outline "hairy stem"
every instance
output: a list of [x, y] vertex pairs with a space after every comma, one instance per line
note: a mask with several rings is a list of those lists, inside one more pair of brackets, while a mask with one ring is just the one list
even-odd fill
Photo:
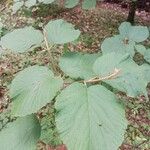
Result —
[[44, 40], [48, 54], [50, 59], [51, 63], [52, 70], [56, 73], [57, 69], [57, 64], [55, 64], [55, 61], [52, 55], [51, 48], [52, 50], [53, 45], [50, 46], [48, 42], [48, 38], [47, 33], [45, 29], [43, 29]]
[[119, 74], [121, 70], [115, 68], [115, 70], [113, 71], [114, 72], [109, 75], [104, 77], [100, 77], [96, 78], [96, 77], [86, 81], [83, 82], [88, 83], [94, 83], [99, 82], [104, 80], [108, 80], [116, 78]]
[[[116, 77], [120, 74], [121, 70], [116, 68], [115, 68], [113, 72], [107, 76], [103, 77], [95, 77], [88, 80], [82, 80], [78, 81], [78, 82], [86, 84], [87, 83], [96, 83], [101, 81], [113, 79], [118, 78]], [[64, 88], [73, 83], [73, 82], [69, 83], [64, 83]]]

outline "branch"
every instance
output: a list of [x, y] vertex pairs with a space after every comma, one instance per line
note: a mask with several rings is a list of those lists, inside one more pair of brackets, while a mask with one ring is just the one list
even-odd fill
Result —
[[44, 41], [46, 46], [47, 52], [48, 50], [49, 57], [51, 61], [51, 65], [53, 66], [51, 66], [53, 71], [56, 72], [57, 70], [57, 64], [56, 66], [55, 61], [52, 55], [51, 50], [53, 46], [54, 45], [49, 46], [47, 33], [45, 29], [43, 28]]
[[[118, 78], [116, 77], [120, 74], [121, 70], [116, 68], [114, 70], [110, 75], [103, 77], [99, 78], [101, 77], [95, 77], [88, 80], [81, 80], [78, 82], [82, 83], [86, 83], [84, 84], [89, 83], [96, 83], [104, 80], [108, 80]], [[67, 82], [69, 83], [64, 83], [64, 87], [62, 88], [64, 88], [73, 83], [72, 81], [71, 83]]]
[[83, 82], [87, 83], [91, 83], [100, 82], [100, 81], [113, 79], [117, 77], [121, 71], [120, 69], [115, 68], [113, 72], [113, 73], [110, 74], [110, 75], [103, 77], [99, 78], [101, 77], [96, 78], [96, 77], [86, 81]]

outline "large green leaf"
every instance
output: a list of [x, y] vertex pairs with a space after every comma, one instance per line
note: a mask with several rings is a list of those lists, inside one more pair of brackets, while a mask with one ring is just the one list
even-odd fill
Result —
[[73, 52], [68, 52], [64, 54], [60, 59], [59, 65], [62, 71], [66, 74], [72, 78], [76, 78], [87, 79], [95, 76], [95, 74], [93, 72], [92, 68], [94, 61], [95, 63], [96, 58], [100, 57], [99, 56], [99, 54], [85, 54]]
[[113, 52], [125, 54], [125, 53], [129, 53], [131, 57], [132, 56], [133, 57], [135, 53], [134, 48], [135, 44], [136, 43], [132, 41], [128, 41], [128, 43], [125, 43], [123, 39], [122, 40], [121, 36], [118, 35], [113, 37], [107, 38], [103, 41], [103, 42], [101, 46], [102, 51], [104, 54], [107, 53]]
[[130, 26], [132, 25], [128, 22], [123, 22], [119, 27], [119, 31], [121, 36], [123, 37], [121, 38], [127, 38], [129, 40], [137, 42], [141, 42], [145, 40], [149, 37], [149, 32], [147, 27], [145, 26]]
[[68, 8], [72, 8], [76, 6], [79, 2], [79, 0], [66, 0], [65, 2], [65, 6]]
[[12, 7], [12, 10], [14, 14], [23, 6], [24, 2], [22, 1], [18, 1], [14, 3]]
[[13, 101], [12, 100], [13, 105], [12, 110], [12, 114], [15, 116], [24, 116], [33, 113], [37, 112], [37, 111], [48, 103], [56, 96], [57, 92], [61, 89], [63, 82], [61, 78], [59, 77], [54, 77], [53, 73], [47, 68], [42, 66], [31, 66], [33, 67], [29, 67], [18, 73], [18, 74], [12, 82], [10, 90], [10, 96]]
[[7, 127], [0, 132], [0, 149], [3, 150], [34, 150], [36, 149], [36, 145], [38, 140], [40, 136], [41, 128], [39, 122], [35, 116], [33, 115], [29, 115], [31, 116], [25, 116], [27, 117], [20, 118], [13, 122], [8, 124]]
[[139, 77], [136, 73], [132, 72], [134, 73], [127, 73], [122, 76], [118, 77], [118, 78], [106, 81], [106, 83], [107, 83], [119, 90], [124, 92], [127, 93], [128, 96], [133, 97], [137, 97], [143, 95], [147, 98], [147, 89], [146, 91], [147, 84], [146, 80], [143, 80], [145, 79]]
[[[117, 54], [113, 52], [111, 53], [105, 54], [99, 57], [95, 62], [93, 67], [94, 71], [96, 74], [101, 76], [102, 77], [106, 76], [112, 73], [116, 69], [114, 68], [118, 69], [122, 69], [122, 66], [124, 66], [127, 68], [123, 68], [123, 70], [121, 72], [122, 75], [126, 69], [127, 71], [128, 67], [132, 67], [133, 65], [133, 67], [137, 66], [130, 58], [129, 54], [127, 54], [123, 55], [119, 53]], [[126, 65], [130, 64], [129, 66]], [[124, 63], [125, 65], [123, 65]]]
[[39, 46], [43, 40], [43, 36], [41, 32], [38, 30], [36, 30], [32, 27], [24, 27], [26, 28], [18, 29], [17, 29], [7, 34], [1, 38], [1, 45], [6, 48], [12, 50], [14, 52], [18, 52], [20, 53], [30, 50], [31, 48]]
[[35, 5], [36, 4], [36, 0], [28, 0], [25, 2], [25, 6], [29, 8]]
[[114, 94], [109, 91], [101, 85], [97, 85], [87, 88], [86, 85], [79, 83], [74, 83], [63, 90], [61, 94], [57, 97], [55, 106], [58, 113], [56, 117], [56, 125], [63, 141], [67, 146], [69, 150], [101, 150], [99, 149], [106, 150], [116, 150], [121, 144], [123, 140], [123, 135], [125, 131], [127, 124], [125, 117], [123, 108], [118, 103]]
[[[126, 83], [129, 88], [128, 87], [128, 92], [126, 93], [131, 93], [127, 95], [131, 95], [133, 97], [140, 96], [138, 95], [143, 95], [148, 99], [147, 95], [147, 91], [146, 89], [147, 85], [150, 81], [150, 66], [148, 64], [144, 64], [140, 66], [136, 65], [138, 66], [133, 66], [130, 64], [132, 63], [128, 64], [128, 68], [127, 69], [126, 65], [122, 66], [124, 69], [126, 66], [127, 71], [128, 70], [126, 74], [121, 78], [127, 78], [127, 81], [126, 79], [122, 81], [126, 82]], [[119, 85], [121, 90], [121, 87], [123, 87], [121, 82], [117, 84]], [[112, 84], [113, 86], [113, 81]], [[116, 80], [117, 82], [117, 79]], [[119, 79], [118, 80], [119, 82]]]
[[63, 44], [74, 41], [75, 40], [79, 37], [80, 33], [80, 31], [79, 30], [75, 30], [73, 25], [61, 19], [57, 19], [59, 20], [51, 21], [47, 24], [45, 28], [48, 38], [49, 42], [53, 44]]
[[147, 93], [146, 89], [147, 83], [148, 83], [146, 78], [144, 76], [144, 70], [136, 64], [135, 63], [129, 56], [128, 54], [124, 55], [113, 53], [108, 53], [110, 54], [106, 54], [96, 60], [93, 67], [94, 71], [98, 76], [102, 77], [106, 77], [115, 72], [115, 69], [121, 70], [120, 71], [117, 75], [116, 73], [116, 77], [105, 81], [107, 83], [121, 91], [126, 92], [128, 96], [135, 97], [142, 95], [146, 96], [147, 98]]
[[129, 39], [134, 41], [137, 42], [142, 42], [146, 40], [149, 36], [149, 31], [147, 27], [143, 26], [133, 26], [130, 32], [129, 33]]
[[128, 36], [132, 26], [131, 25], [129, 22], [124, 22], [122, 23], [121, 23], [119, 27], [119, 31], [120, 35], [124, 38], [128, 38]]
[[84, 9], [88, 9], [95, 8], [96, 4], [96, 0], [84, 0], [82, 4], [82, 8]]

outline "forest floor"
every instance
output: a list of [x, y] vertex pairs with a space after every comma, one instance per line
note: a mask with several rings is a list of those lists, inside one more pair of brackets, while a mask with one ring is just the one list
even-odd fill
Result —
[[[0, 5], [0, 17], [5, 26], [4, 34], [16, 28], [23, 27], [27, 25], [32, 25], [39, 29], [41, 24], [46, 24], [49, 20], [59, 18], [63, 18], [69, 22], [75, 25], [76, 28], [80, 29], [82, 33], [79, 39], [73, 44], [68, 44], [64, 46], [61, 45], [56, 48], [57, 53], [56, 57], [59, 57], [62, 52], [67, 48], [71, 51], [76, 51], [92, 53], [100, 51], [100, 46], [102, 42], [105, 38], [113, 35], [118, 33], [118, 27], [120, 23], [126, 20], [128, 11], [119, 7], [118, 5], [114, 5], [103, 3], [98, 4], [97, 8], [92, 10], [88, 11], [83, 10], [79, 7], [69, 10], [58, 7], [55, 5], [50, 7], [45, 5], [43, 5], [31, 12], [31, 11], [24, 10], [14, 15], [11, 14], [11, 9], [4, 3]], [[7, 51], [5, 53], [0, 59], [0, 130], [11, 120], [9, 112], [9, 106], [10, 100], [8, 96], [8, 87], [11, 81], [14, 77], [16, 73], [28, 66], [37, 64], [49, 66], [49, 59], [47, 54], [44, 50], [38, 49], [35, 51], [24, 54], [14, 54]], [[129, 122], [129, 124], [125, 136], [124, 141], [119, 150], [150, 150], [150, 102], [146, 102], [140, 99], [130, 99], [124, 96], [124, 100], [126, 104], [126, 116]], [[142, 13], [137, 12], [135, 22], [142, 25], [150, 26], [150, 13], [140, 12]], [[45, 135], [45, 140], [48, 144], [56, 146], [58, 143], [57, 138], [46, 139], [49, 135]], [[46, 121], [42, 124], [50, 123], [44, 130], [49, 134], [53, 132], [48, 128], [51, 128], [53, 120], [49, 119], [50, 120], [45, 119]], [[52, 112], [47, 109], [50, 107], [46, 107], [43, 113], [45, 114], [50, 113], [50, 116], [53, 116]], [[45, 145], [44, 143], [40, 143], [43, 147], [42, 148], [46, 150], [51, 150], [50, 146]], [[61, 147], [55, 148], [58, 150], [65, 150], [64, 146], [59, 146]], [[141, 61], [141, 57], [136, 57], [137, 61]], [[150, 41], [147, 41], [146, 45], [150, 45]]]

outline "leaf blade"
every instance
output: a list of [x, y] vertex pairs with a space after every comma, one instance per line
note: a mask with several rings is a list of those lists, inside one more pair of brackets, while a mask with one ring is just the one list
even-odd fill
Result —
[[[129, 55], [124, 55], [113, 53], [108, 53], [97, 59], [94, 64], [93, 67], [94, 72], [99, 76], [102, 77], [108, 76], [114, 72], [115, 68], [121, 71], [113, 78], [108, 79], [103, 82], [105, 82], [109, 84], [113, 87], [118, 89], [119, 90], [124, 92], [127, 93], [128, 96], [133, 97], [137, 97], [143, 95], [146, 97], [147, 97], [146, 87], [148, 83], [146, 78], [144, 76], [144, 67], [143, 69], [139, 66], [131, 59]], [[107, 61], [108, 60], [110, 61]]]
[[12, 50], [13, 52], [22, 53], [29, 50], [33, 47], [36, 47], [40, 45], [43, 40], [43, 36], [41, 32], [38, 30], [36, 30], [32, 27], [24, 27], [26, 28], [18, 29], [17, 29], [7, 34], [1, 38], [1, 45], [6, 48]]
[[76, 6], [79, 2], [79, 0], [66, 0], [65, 3], [65, 7], [70, 8], [72, 8]]
[[8, 124], [8, 126], [0, 132], [0, 147], [1, 149], [10, 150], [32, 150], [36, 148], [36, 145], [38, 140], [40, 136], [41, 128], [39, 122], [35, 116], [33, 115], [31, 115], [26, 117], [20, 118], [13, 122]]
[[10, 90], [10, 96], [12, 100], [12, 114], [15, 116], [25, 116], [36, 112], [41, 108], [44, 106], [54, 98], [59, 90], [60, 90], [63, 84], [63, 82], [61, 78], [59, 77], [54, 77], [53, 73], [47, 68], [46, 67], [38, 66], [31, 66], [33, 67], [29, 67], [18, 73], [18, 74], [12, 82]]
[[59, 20], [50, 21], [45, 27], [45, 30], [48, 36], [48, 39], [51, 44], [63, 44], [74, 41], [75, 40], [79, 37], [80, 33], [80, 31], [79, 30], [75, 30], [73, 25], [61, 19], [57, 19]]
[[79, 78], [84, 79], [88, 79], [94, 77], [95, 75], [92, 69], [93, 64], [95, 61], [95, 59], [99, 57], [99, 54], [85, 54], [73, 52], [68, 52], [66, 53], [60, 58], [59, 65], [61, 69], [64, 73], [68, 75], [72, 78], [78, 79]]
[[[124, 112], [122, 108], [123, 107], [119, 107], [114, 95], [102, 86], [92, 86], [88, 88], [83, 84], [78, 83], [74, 83], [68, 87], [57, 97], [55, 106], [59, 114], [56, 117], [56, 125], [63, 141], [67, 145], [68, 149], [73, 150], [98, 150], [101, 148], [107, 150], [111, 149], [114, 150], [118, 148], [121, 143], [123, 139], [123, 134], [126, 127], [126, 120], [124, 117]], [[108, 146], [106, 140], [108, 141], [108, 138], [110, 142]], [[120, 123], [119, 125], [117, 124], [118, 120]], [[104, 111], [107, 109], [109, 112]], [[73, 136], [73, 141], [72, 139]]]

